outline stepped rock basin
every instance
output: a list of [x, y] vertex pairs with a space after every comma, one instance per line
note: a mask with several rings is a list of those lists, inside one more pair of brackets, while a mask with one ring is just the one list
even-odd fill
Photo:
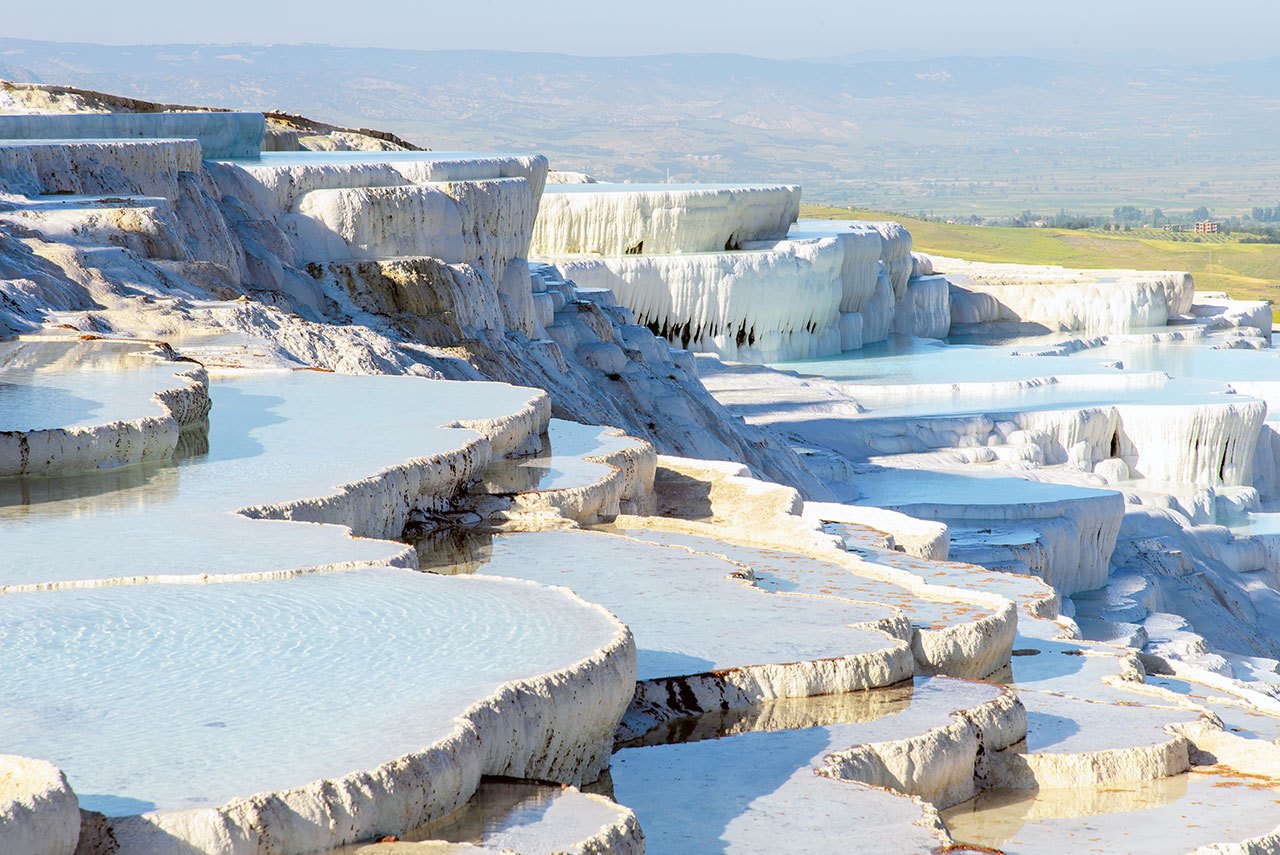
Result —
[[[1230, 392], [1227, 381], [1252, 377], [1280, 367], [1273, 355], [1212, 350], [1204, 342], [1116, 344], [1084, 348], [1071, 355], [1035, 355], [1036, 346], [1064, 340], [1062, 335], [1050, 338], [1037, 337], [1012, 344], [977, 345], [964, 338], [957, 344], [900, 336], [831, 358], [775, 363], [777, 369], [840, 381], [865, 409], [865, 418], [937, 417], [1008, 412], [1044, 411], [1083, 407], [1129, 404], [1212, 404]], [[1237, 366], [1246, 366], [1243, 377], [1238, 376]]]
[[[845, 603], [823, 599], [784, 597], [762, 591], [739, 577], [741, 567], [717, 558], [603, 533], [566, 531], [500, 536], [493, 541], [490, 557], [478, 570], [481, 575], [523, 578], [544, 584], [569, 587], [585, 599], [602, 604], [627, 624], [637, 636], [639, 680], [700, 674], [750, 665], [780, 664], [882, 651], [893, 648], [893, 639], [869, 627], [892, 616], [889, 608], [869, 603]], [[741, 633], [741, 627], [768, 624], [773, 630], [767, 635]], [[714, 595], [716, 612], [709, 616], [705, 603]]]
[[[914, 756], [904, 742], [959, 720], [952, 714], [990, 703], [1001, 696], [997, 686], [934, 678], [855, 694], [780, 701], [744, 709], [716, 711], [695, 719], [681, 719], [624, 746], [615, 756], [610, 775], [615, 799], [635, 810], [653, 852], [709, 852], [811, 851], [825, 848], [835, 839], [849, 852], [885, 848], [890, 837], [893, 852], [933, 852], [942, 842], [919, 803], [861, 784], [833, 756], [865, 744], [883, 744], [886, 753]], [[972, 790], [972, 767], [959, 758], [978, 745], [962, 746], [935, 735], [930, 759], [937, 777], [929, 794], [939, 798], [949, 786]], [[942, 769], [954, 762], [950, 774]]]
[[[390, 136], [305, 126], [262, 115], [156, 113], [0, 121], [0, 133], [87, 138], [0, 141], [0, 334], [85, 338], [0, 344], [0, 850], [28, 855], [303, 855], [336, 850], [381, 855], [434, 851], [612, 852], [661, 851], [1056, 849], [1266, 851], [1277, 847], [1280, 517], [1280, 384], [1267, 304], [1195, 294], [1188, 274], [985, 265], [919, 255], [898, 223], [798, 221], [800, 188], [792, 185], [552, 185], [542, 155], [399, 151], [274, 152], [214, 160], [276, 146], [394, 147]], [[87, 139], [117, 133], [175, 134], [184, 125], [206, 139]]]
[[595, 846], [611, 852], [644, 852], [643, 837], [635, 832], [635, 821], [631, 812], [602, 796], [567, 788], [514, 780], [488, 779], [481, 784], [472, 800], [450, 816], [400, 836], [400, 844], [354, 845], [335, 850], [329, 855], [397, 855], [393, 850], [399, 845], [399, 855], [412, 855], [425, 849], [414, 844], [430, 842], [439, 848], [425, 850], [434, 853], [454, 851], [445, 846], [456, 843], [458, 852], [474, 852], [471, 846], [482, 847], [483, 852], [516, 852], [529, 854], [582, 851]]
[[[1276, 790], [1244, 776], [1211, 768], [1140, 784], [1117, 784], [1098, 791], [1083, 789], [1046, 789], [1035, 792], [996, 789], [985, 791], [974, 800], [943, 812], [943, 819], [956, 841], [996, 848], [1011, 855], [1049, 851], [1104, 853], [1122, 851], [1136, 855], [1170, 855], [1195, 851], [1198, 847], [1263, 837], [1259, 851], [1271, 851], [1269, 844], [1275, 829]], [[1177, 830], [1171, 834], [1152, 830]]]
[[[282, 517], [316, 520], [318, 512], [299, 500], [332, 496], [340, 485], [355, 482], [414, 459], [466, 451], [481, 439], [476, 431], [441, 426], [461, 420], [500, 420], [533, 405], [538, 393], [513, 387], [389, 377], [358, 377], [306, 372], [266, 372], [215, 383], [206, 452], [193, 454], [172, 465], [32, 483], [0, 480], [0, 535], [6, 546], [0, 580], [3, 588], [151, 576], [259, 573], [366, 562], [392, 562], [407, 551], [401, 544], [352, 537], [345, 527], [277, 521]], [[410, 510], [371, 495], [350, 513], [364, 535], [399, 534], [391, 519]], [[278, 519], [253, 519], [236, 511], [249, 507], [253, 516]], [[453, 478], [466, 474], [462, 460]], [[52, 541], [62, 545], [56, 552], [47, 547]]]
[[[443, 814], [468, 796], [479, 775], [508, 773], [575, 782], [594, 774], [635, 674], [629, 634], [613, 617], [567, 591], [511, 579], [446, 577], [416, 572], [414, 551], [390, 540], [414, 512], [439, 510], [496, 455], [520, 451], [546, 426], [546, 399], [537, 391], [497, 384], [457, 383], [408, 377], [357, 377], [306, 372], [254, 372], [214, 382], [210, 423], [185, 430], [173, 459], [62, 478], [0, 478], [0, 632], [6, 688], [0, 714], [7, 750], [57, 762], [85, 810], [103, 815], [126, 850], [167, 851], [174, 846], [219, 847], [217, 828], [287, 840], [290, 851], [308, 851]], [[98, 404], [108, 419], [142, 410], [156, 378], [120, 369], [116, 379], [65, 381], [50, 353], [67, 353], [66, 343], [6, 349], [13, 389], [41, 389], [44, 379], [105, 400], [24, 392], [23, 424], [64, 424], [82, 419], [82, 402]], [[357, 799], [382, 794], [375, 811], [312, 804], [317, 788]], [[575, 732], [553, 753], [544, 745], [556, 720]], [[540, 684], [550, 679], [573, 694], [551, 706]], [[514, 714], [538, 723], [513, 732], [500, 721]], [[345, 723], [340, 740], [316, 740], [336, 719]], [[274, 798], [287, 812], [251, 818]], [[133, 349], [104, 345], [100, 350], [126, 361]]]
[[59, 340], [24, 339], [0, 343], [0, 431], [25, 431], [55, 428], [72, 428], [165, 415], [167, 411], [155, 397], [156, 393], [185, 383], [174, 376], [192, 368], [194, 364], [147, 359], [150, 345], [125, 342], [70, 342]]
[[[81, 807], [111, 816], [217, 806], [239, 797], [285, 789], [366, 769], [442, 741], [459, 728], [456, 716], [506, 683], [568, 668], [615, 640], [619, 627], [601, 611], [553, 590], [503, 580], [443, 577], [395, 569], [374, 569], [274, 580], [191, 586], [145, 585], [15, 594], [0, 598], [0, 626], [6, 686], [0, 719], [9, 751], [50, 759], [61, 767], [79, 796]], [[343, 739], [316, 739], [335, 719], [344, 722]]]

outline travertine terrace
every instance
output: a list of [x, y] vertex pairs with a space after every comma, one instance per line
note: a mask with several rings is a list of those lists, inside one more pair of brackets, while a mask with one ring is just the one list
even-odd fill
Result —
[[1187, 274], [980, 265], [916, 254], [899, 223], [800, 221], [798, 186], [613, 185], [550, 167], [538, 153], [419, 151], [388, 136], [254, 113], [136, 112], [139, 101], [22, 86], [32, 109], [0, 120], [0, 675], [0, 851], [17, 855], [356, 855], [470, 852], [1052, 851], [1257, 852], [1280, 850], [1280, 512], [1279, 378], [1267, 306], [1196, 293]]

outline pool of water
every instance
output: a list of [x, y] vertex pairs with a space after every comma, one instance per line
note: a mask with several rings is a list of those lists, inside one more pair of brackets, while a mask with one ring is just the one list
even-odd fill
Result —
[[[570, 588], [588, 601], [603, 605], [633, 629], [638, 649], [638, 680], [690, 675], [727, 668], [828, 658], [885, 649], [893, 644], [881, 633], [849, 627], [850, 623], [887, 618], [887, 608], [816, 597], [781, 596], [756, 589], [732, 575], [741, 571], [738, 565], [707, 555], [596, 532], [559, 531], [495, 537], [488, 561], [477, 571], [484, 575], [511, 577]], [[769, 627], [768, 633], [744, 632], [746, 627]]]
[[[1137, 337], [1118, 336], [1115, 343], [1044, 356], [1037, 352], [1070, 339], [1070, 334], [1020, 339], [995, 339], [979, 344], [971, 337], [951, 342], [897, 336], [836, 357], [777, 363], [770, 367], [843, 382], [866, 411], [863, 418], [927, 417], [1049, 410], [1087, 406], [1135, 404], [1211, 404], [1232, 393], [1229, 381], [1262, 381], [1280, 378], [1280, 356], [1270, 351], [1213, 350], [1213, 340], [1152, 343]], [[1252, 396], [1269, 398], [1270, 390], [1241, 386], [1234, 400]], [[1273, 395], [1280, 401], [1280, 387]]]
[[611, 473], [612, 466], [584, 459], [611, 454], [638, 445], [637, 441], [624, 436], [617, 436], [607, 427], [585, 425], [554, 418], [549, 424], [541, 452], [531, 457], [496, 461], [485, 473], [485, 490], [494, 493], [506, 493], [559, 490], [586, 486], [600, 481]]
[[1238, 841], [1272, 832], [1276, 824], [1274, 810], [1280, 790], [1255, 778], [1228, 774], [1223, 777], [1193, 769], [1190, 773], [1141, 784], [1112, 784], [1105, 788], [1030, 791], [986, 790], [975, 799], [942, 812], [943, 820], [957, 842], [987, 846], [1012, 855], [1050, 851], [1093, 853], [1127, 852], [1136, 855], [1160, 855], [1186, 852], [1214, 843]]
[[918, 680], [913, 688], [876, 690], [842, 707], [843, 696], [790, 703], [785, 710], [761, 707], [746, 715], [731, 716], [727, 727], [724, 712], [709, 713], [710, 724], [684, 723], [690, 737], [652, 746], [626, 748], [615, 754], [611, 774], [615, 799], [635, 810], [652, 852], [792, 852], [829, 851], [834, 840], [839, 851], [936, 851], [937, 842], [916, 824], [920, 809], [910, 800], [884, 791], [819, 776], [814, 772], [828, 754], [871, 742], [905, 738], [948, 723], [953, 713], [997, 696], [993, 686], [944, 680]]
[[6, 751], [47, 759], [63, 769], [85, 808], [115, 815], [221, 804], [233, 797], [293, 786], [374, 766], [439, 740], [455, 727], [454, 717], [505, 681], [567, 667], [612, 640], [617, 628], [603, 613], [548, 589], [469, 577], [453, 578], [389, 569], [317, 574], [286, 580], [196, 585], [144, 585], [13, 594], [0, 598], [0, 672], [3, 676], [0, 722]]
[[[437, 841], [485, 847], [485, 852], [516, 852], [534, 855], [578, 851], [581, 844], [621, 818], [623, 809], [602, 797], [589, 795], [570, 788], [519, 780], [490, 778], [483, 780], [476, 793], [467, 804], [447, 817], [400, 836], [400, 840], [406, 843]], [[374, 855], [389, 848], [357, 844], [333, 850], [329, 855]], [[423, 848], [424, 852], [440, 855], [443, 850]]]
[[20, 340], [0, 342], [0, 430], [9, 431], [81, 427], [115, 421], [166, 415], [167, 411], [153, 396], [159, 390], [182, 387], [186, 381], [175, 379], [175, 374], [195, 367], [190, 363], [156, 361], [141, 355], [151, 349], [148, 345], [117, 342], [74, 342], [59, 340]]
[[404, 548], [385, 541], [352, 539], [345, 527], [248, 519], [235, 511], [245, 507], [330, 495], [339, 487], [409, 460], [458, 448], [478, 435], [473, 431], [438, 427], [461, 419], [492, 418], [519, 411], [536, 393], [502, 384], [432, 381], [410, 377], [362, 377], [307, 372], [272, 372], [212, 383], [209, 435], [172, 465], [139, 467], [133, 474], [103, 473], [53, 479], [0, 478], [0, 586], [152, 575], [267, 572], [332, 563], [383, 561]]
[[940, 471], [886, 468], [860, 474], [857, 481], [861, 496], [854, 504], [882, 507], [897, 507], [918, 504], [952, 504], [970, 506], [999, 506], [1100, 498], [1113, 492], [1057, 483], [1034, 481], [996, 472], [966, 471]]
[[970, 383], [1019, 380], [1067, 373], [1082, 374], [1119, 372], [1105, 364], [1116, 357], [1070, 360], [1055, 356], [1013, 356], [1019, 349], [1041, 340], [1027, 340], [1019, 344], [993, 345], [974, 343], [957, 344], [939, 340], [893, 335], [884, 341], [865, 345], [862, 349], [833, 356], [777, 363], [770, 367], [847, 382], [899, 385]]

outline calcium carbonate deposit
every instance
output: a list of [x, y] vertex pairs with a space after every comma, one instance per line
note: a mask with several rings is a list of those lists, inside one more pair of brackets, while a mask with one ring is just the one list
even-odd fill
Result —
[[0, 843], [4, 855], [414, 855], [429, 852], [1265, 852], [1280, 851], [1280, 380], [1269, 305], [1198, 293], [1186, 273], [986, 265], [918, 254], [899, 223], [799, 220], [799, 186], [606, 184], [534, 153], [416, 151], [387, 136], [249, 113], [137, 112], [142, 102], [15, 87], [23, 115], [0, 117]]

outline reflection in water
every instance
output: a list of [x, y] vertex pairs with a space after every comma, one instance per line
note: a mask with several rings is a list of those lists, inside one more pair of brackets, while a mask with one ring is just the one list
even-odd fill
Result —
[[188, 363], [164, 362], [143, 357], [154, 349], [146, 342], [47, 340], [20, 340], [0, 342], [0, 371], [5, 381], [0, 383], [0, 430], [21, 430], [81, 426], [92, 423], [163, 415], [164, 409], [152, 398], [156, 390], [174, 386], [174, 375], [193, 367]]
[[39, 515], [56, 515], [69, 512], [90, 513], [163, 505], [173, 500], [182, 464], [197, 461], [209, 454], [209, 423], [205, 421], [183, 429], [171, 459], [143, 463], [131, 466], [49, 477], [0, 477], [0, 519]]
[[448, 525], [427, 530], [406, 529], [405, 540], [416, 549], [420, 569], [443, 575], [474, 574], [492, 559], [493, 532], [461, 525]]
[[[561, 786], [514, 779], [485, 777], [469, 802], [446, 816], [421, 826], [399, 837], [405, 848], [354, 844], [329, 850], [328, 855], [375, 855], [379, 853], [403, 851], [440, 853], [456, 851], [448, 844], [484, 845], [487, 851], [558, 852], [573, 848], [572, 844], [588, 838], [617, 817], [616, 808], [608, 804], [586, 799]], [[424, 842], [439, 844], [428, 848], [413, 846]]]
[[1016, 836], [1026, 824], [1048, 820], [1140, 812], [1171, 804], [1186, 796], [1190, 775], [1178, 775], [1158, 780], [1131, 784], [1115, 784], [1095, 789], [1086, 787], [1067, 789], [1015, 790], [996, 789], [983, 791], [976, 798], [941, 812], [944, 822], [956, 841], [998, 848]]
[[909, 706], [915, 690], [915, 683], [909, 680], [893, 686], [856, 692], [813, 697], [770, 700], [750, 707], [712, 711], [699, 715], [670, 720], [641, 736], [615, 745], [616, 749], [688, 743], [754, 732], [774, 732], [842, 724], [866, 723], [904, 710]]
[[521, 781], [490, 779], [484, 781], [471, 800], [461, 808], [444, 818], [416, 829], [402, 838], [407, 841], [442, 840], [461, 843], [481, 843], [485, 835], [516, 825], [523, 825], [540, 817], [552, 801], [564, 791], [561, 787]]
[[486, 493], [500, 495], [571, 488], [592, 483], [608, 475], [610, 467], [604, 464], [589, 461], [584, 458], [602, 455], [632, 446], [634, 442], [624, 437], [613, 435], [612, 429], [553, 419], [540, 439], [541, 448], [536, 454], [520, 458], [495, 460], [484, 474], [481, 490]]

